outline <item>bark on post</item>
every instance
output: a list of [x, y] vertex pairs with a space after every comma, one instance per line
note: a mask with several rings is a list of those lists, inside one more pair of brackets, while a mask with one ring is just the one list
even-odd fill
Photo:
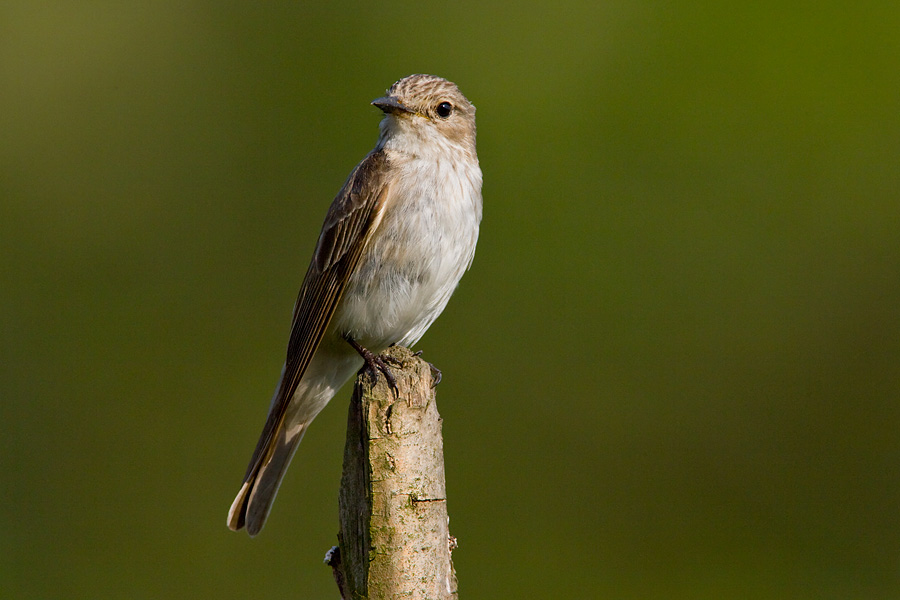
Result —
[[450, 554], [455, 542], [449, 535], [440, 417], [437, 411], [431, 366], [405, 348], [393, 347], [388, 350], [399, 393], [399, 399], [390, 391], [382, 375], [374, 386], [371, 375], [364, 373], [358, 377], [350, 407], [340, 494], [340, 554], [331, 561], [344, 600], [367, 598], [373, 600], [403, 598], [426, 599], [457, 599], [457, 581]]

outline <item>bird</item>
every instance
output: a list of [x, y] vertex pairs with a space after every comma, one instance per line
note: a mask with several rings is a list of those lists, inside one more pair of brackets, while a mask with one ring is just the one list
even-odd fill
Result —
[[376, 146], [351, 172], [329, 208], [293, 310], [286, 357], [262, 431], [239, 490], [227, 516], [227, 526], [236, 532], [244, 527], [252, 538], [262, 530], [291, 459], [310, 424], [345, 382], [364, 366], [381, 371], [393, 385], [389, 367], [378, 354], [393, 345], [414, 346], [444, 309], [462, 277], [472, 264], [482, 217], [482, 174], [476, 152], [475, 108], [454, 83], [435, 75], [415, 74], [396, 81], [383, 96], [370, 102], [383, 112]]

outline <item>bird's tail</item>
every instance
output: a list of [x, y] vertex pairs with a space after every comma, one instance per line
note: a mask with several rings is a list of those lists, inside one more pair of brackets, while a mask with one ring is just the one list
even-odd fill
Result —
[[261, 531], [269, 514], [275, 497], [292, 458], [307, 428], [307, 422], [291, 427], [282, 426], [270, 443], [274, 445], [269, 459], [265, 461], [254, 471], [249, 472], [229, 511], [227, 522], [229, 528], [236, 531], [246, 526], [249, 536], [255, 536]]

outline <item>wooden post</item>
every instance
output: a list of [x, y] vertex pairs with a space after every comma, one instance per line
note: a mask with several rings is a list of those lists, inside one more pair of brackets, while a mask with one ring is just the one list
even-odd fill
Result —
[[405, 348], [392, 346], [386, 353], [399, 393], [396, 398], [381, 375], [374, 384], [372, 375], [364, 372], [358, 377], [349, 411], [342, 480], [339, 497], [340, 513], [339, 553], [331, 553], [329, 559], [344, 600], [358, 599], [383, 600], [402, 598], [438, 600], [457, 599], [457, 581], [451, 558], [455, 541], [449, 534], [440, 416], [437, 411], [431, 365]]

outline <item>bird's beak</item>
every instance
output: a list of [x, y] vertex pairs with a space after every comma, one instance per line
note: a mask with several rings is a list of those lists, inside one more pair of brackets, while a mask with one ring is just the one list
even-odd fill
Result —
[[414, 111], [400, 102], [396, 97], [390, 96], [384, 96], [386, 97], [377, 98], [370, 103], [382, 110], [385, 114], [398, 113], [412, 113]]

